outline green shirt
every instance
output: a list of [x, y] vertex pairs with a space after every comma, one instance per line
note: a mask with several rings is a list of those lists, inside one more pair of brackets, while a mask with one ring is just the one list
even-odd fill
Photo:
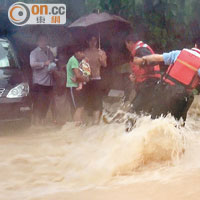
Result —
[[79, 63], [77, 59], [76, 60], [75, 56], [72, 56], [69, 60], [66, 66], [67, 72], [67, 82], [66, 87], [78, 87], [78, 83], [73, 82], [71, 79], [75, 77], [75, 73], [74, 73], [73, 69], [78, 68], [79, 68]]

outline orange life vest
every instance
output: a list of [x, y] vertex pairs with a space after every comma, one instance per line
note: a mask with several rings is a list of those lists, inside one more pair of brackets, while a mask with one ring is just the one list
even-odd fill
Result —
[[194, 48], [190, 50], [188, 49], [183, 49], [177, 59], [173, 65], [170, 65], [164, 77], [163, 78], [164, 81], [167, 82], [172, 85], [179, 84], [183, 85], [184, 86], [189, 89], [193, 89], [196, 88], [199, 83], [198, 69], [200, 68], [200, 50], [195, 48]]
[[[135, 82], [138, 83], [142, 82], [149, 78], [161, 78], [160, 66], [159, 65], [153, 66], [147, 66], [141, 67], [137, 65], [134, 65], [133, 62], [130, 62], [132, 71], [136, 78]], [[143, 47], [148, 49], [153, 55], [154, 53], [154, 52], [151, 48], [151, 47], [141, 41], [138, 41], [135, 45], [132, 51], [132, 55], [134, 59], [136, 52], [138, 49]]]

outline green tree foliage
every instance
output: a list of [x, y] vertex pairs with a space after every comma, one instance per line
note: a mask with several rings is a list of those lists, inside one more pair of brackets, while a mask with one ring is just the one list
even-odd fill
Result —
[[[191, 47], [193, 44], [193, 39], [197, 38], [200, 34], [200, 24], [199, 20], [200, 16], [200, 0], [45, 0], [45, 3], [64, 3], [67, 8], [67, 17], [68, 21], [73, 21], [83, 15], [99, 10], [102, 12], [110, 12], [108, 13], [119, 15], [125, 18], [131, 22], [134, 32], [138, 33], [144, 41], [148, 42], [155, 50], [161, 52], [165, 50], [178, 49], [185, 47]], [[44, 3], [44, 0], [20, 0], [21, 2], [30, 3]], [[8, 6], [17, 1], [15, 0], [1, 0], [0, 4], [4, 5], [8, 4]]]
[[143, 39], [153, 46], [157, 51], [161, 51], [173, 49], [180, 49], [184, 47], [189, 47], [193, 45], [193, 41], [200, 33], [198, 20], [200, 15], [199, 11], [200, 9], [200, 0], [134, 0], [86, 0], [89, 11], [97, 9], [108, 12], [112, 14], [120, 15], [130, 21], [133, 27], [133, 30], [138, 33], [141, 37]]

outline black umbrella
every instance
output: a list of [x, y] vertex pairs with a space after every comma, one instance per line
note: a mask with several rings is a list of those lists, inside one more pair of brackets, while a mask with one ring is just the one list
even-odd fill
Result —
[[83, 39], [87, 34], [91, 32], [94, 33], [94, 32], [98, 33], [99, 37], [99, 49], [100, 47], [100, 34], [102, 38], [103, 36], [107, 37], [111, 36], [111, 38], [114, 34], [124, 30], [129, 31], [131, 30], [131, 27], [129, 22], [121, 17], [116, 15], [112, 15], [104, 12], [102, 13], [93, 13], [86, 16], [84, 16], [78, 19], [68, 26], [68, 29], [72, 31], [74, 34], [72, 35], [75, 35], [79, 37], [79, 39]]

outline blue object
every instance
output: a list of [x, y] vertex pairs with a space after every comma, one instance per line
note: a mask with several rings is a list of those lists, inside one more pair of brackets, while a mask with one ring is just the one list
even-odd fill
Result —
[[176, 51], [172, 51], [168, 53], [163, 53], [163, 58], [165, 66], [166, 65], [170, 65], [174, 63], [179, 55], [181, 51], [179, 50], [174, 50]]
[[200, 78], [200, 67], [198, 70], [198, 75]]

